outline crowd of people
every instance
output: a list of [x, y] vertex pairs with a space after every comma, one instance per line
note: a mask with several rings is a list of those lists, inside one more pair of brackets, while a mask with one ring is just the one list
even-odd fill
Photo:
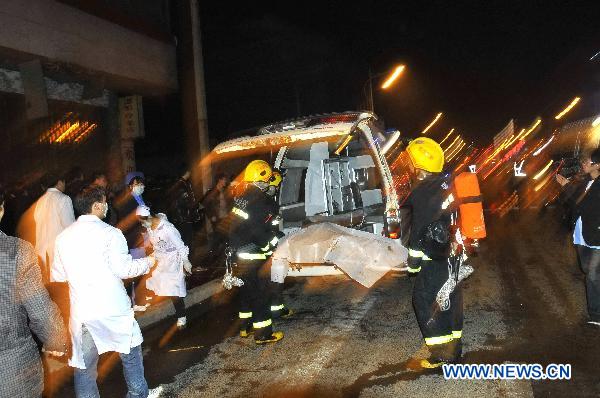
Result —
[[[120, 354], [129, 397], [157, 397], [161, 388], [150, 390], [145, 379], [141, 344], [144, 339], [134, 315], [160, 299], [172, 301], [177, 317], [175, 328], [185, 328], [187, 324], [185, 302], [186, 290], [185, 275], [193, 270], [190, 256], [194, 243], [194, 224], [205, 218], [213, 235], [209, 247], [215, 252], [225, 240], [229, 243], [228, 262], [236, 262], [236, 285], [240, 287], [239, 320], [241, 338], [251, 337], [258, 344], [276, 343], [284, 337], [283, 332], [274, 330], [274, 319], [293, 316], [293, 311], [283, 303], [283, 283], [270, 275], [270, 259], [282, 236], [276, 195], [283, 176], [263, 160], [254, 160], [247, 165], [235, 186], [228, 188], [227, 176], [217, 175], [215, 187], [200, 201], [196, 200], [187, 169], [165, 194], [167, 207], [157, 210], [144, 199], [145, 179], [141, 172], [128, 173], [124, 180], [125, 188], [117, 194], [110, 193], [105, 175], [97, 172], [87, 182], [76, 168], [68, 179], [50, 175], [45, 181], [45, 190], [15, 226], [15, 238], [0, 231], [1, 262], [0, 299], [7, 310], [1, 313], [0, 325], [6, 338], [0, 343], [0, 358], [4, 359], [8, 383], [0, 383], [0, 396], [25, 397], [42, 395], [43, 374], [33, 332], [49, 355], [67, 356], [73, 369], [76, 396], [99, 397], [96, 379], [99, 355], [108, 351]], [[444, 152], [438, 143], [425, 137], [411, 141], [406, 149], [415, 179], [411, 193], [403, 206], [411, 208], [408, 274], [414, 276], [413, 303], [417, 320], [430, 355], [419, 363], [422, 368], [434, 368], [459, 361], [462, 354], [463, 318], [462, 281], [473, 269], [463, 265], [466, 247], [456, 236], [455, 222], [460, 200], [453, 197], [453, 182], [444, 172]], [[600, 326], [600, 254], [600, 206], [600, 153], [598, 149], [582, 160], [582, 168], [587, 179], [579, 179], [570, 196], [574, 243], [586, 278], [589, 324]], [[43, 285], [49, 282], [69, 284], [68, 328]], [[0, 188], [0, 222], [10, 206], [6, 191]], [[576, 183], [559, 174], [555, 179], [563, 186]]]
[[[175, 328], [186, 328], [187, 320], [184, 299], [187, 293], [185, 276], [192, 272], [191, 256], [196, 239], [195, 231], [207, 216], [217, 235], [217, 221], [227, 214], [228, 198], [226, 194], [227, 178], [219, 175], [216, 186], [201, 201], [197, 200], [191, 184], [189, 170], [183, 170], [178, 180], [160, 194], [165, 199], [154, 208], [144, 198], [146, 181], [142, 172], [132, 172], [125, 176], [123, 189], [117, 192], [110, 190], [106, 173], [94, 172], [87, 180], [80, 168], [74, 168], [64, 175], [48, 173], [35, 184], [17, 184], [10, 189], [0, 186], [0, 222], [4, 218], [0, 232], [2, 278], [9, 286], [2, 286], [0, 297], [10, 310], [2, 316], [4, 338], [1, 356], [9, 362], [9, 383], [0, 384], [0, 396], [22, 397], [41, 396], [43, 385], [43, 373], [39, 354], [31, 330], [43, 345], [42, 350], [52, 355], [69, 357], [69, 366], [74, 367], [74, 383], [77, 396], [99, 396], [96, 380], [99, 354], [112, 351], [120, 354], [129, 396], [155, 396], [159, 391], [149, 390], [144, 377], [141, 349], [142, 335], [134, 315], [161, 300], [172, 300], [177, 318]], [[69, 307], [61, 312], [46, 289], [54, 283], [68, 285]], [[211, 238], [211, 247], [216, 247], [219, 239]]]

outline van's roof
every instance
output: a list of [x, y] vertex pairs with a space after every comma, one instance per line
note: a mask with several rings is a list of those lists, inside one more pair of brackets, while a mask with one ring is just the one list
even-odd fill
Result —
[[346, 112], [323, 115], [319, 115], [300, 118], [276, 123], [265, 126], [259, 129], [256, 136], [247, 136], [234, 139], [219, 144], [212, 150], [218, 154], [223, 153], [247, 150], [259, 147], [264, 147], [279, 146], [295, 142], [344, 135], [349, 133], [351, 129], [358, 121], [367, 117], [374, 117], [373, 114], [366, 112]]

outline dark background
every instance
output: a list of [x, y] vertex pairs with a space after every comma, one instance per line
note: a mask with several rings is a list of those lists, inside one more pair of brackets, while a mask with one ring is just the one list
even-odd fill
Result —
[[[365, 108], [363, 89], [370, 67], [374, 73], [390, 71], [398, 61], [407, 64], [407, 70], [394, 87], [385, 92], [375, 89], [375, 112], [385, 120], [387, 126], [398, 128], [407, 135], [416, 135], [440, 112], [445, 112], [441, 122], [431, 132], [437, 138], [454, 126], [477, 143], [486, 144], [513, 116], [520, 125], [529, 124], [538, 115], [558, 113], [576, 95], [591, 87], [598, 76], [587, 77], [587, 62], [600, 49], [599, 28], [600, 16], [598, 2], [559, 2], [543, 1], [499, 2], [457, 2], [443, 1], [421, 2], [380, 1], [374, 2], [306, 1], [302, 2], [200, 2], [209, 125], [212, 140], [217, 142], [236, 132], [274, 121], [305, 115]], [[383, 77], [374, 81], [376, 87]]]

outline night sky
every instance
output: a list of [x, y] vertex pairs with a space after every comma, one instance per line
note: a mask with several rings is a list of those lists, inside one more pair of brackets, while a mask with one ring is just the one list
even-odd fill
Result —
[[364, 108], [363, 88], [370, 68], [375, 73], [390, 71], [397, 62], [406, 63], [407, 71], [390, 91], [375, 91], [375, 112], [386, 121], [386, 127], [396, 127], [408, 136], [418, 134], [438, 112], [444, 111], [443, 122], [432, 131], [432, 136], [439, 136], [455, 126], [468, 137], [484, 144], [513, 116], [518, 123], [527, 124], [537, 115], [556, 110], [571, 99], [576, 87], [572, 84], [558, 84], [556, 77], [561, 65], [570, 62], [581, 62], [582, 57], [600, 45], [600, 16], [598, 2], [566, 2], [562, 5], [552, 5], [550, 1], [492, 2], [415, 2], [385, 1], [354, 3], [339, 1], [255, 3], [202, 2], [201, 14], [210, 134], [218, 141], [234, 133], [270, 122], [304, 115]]

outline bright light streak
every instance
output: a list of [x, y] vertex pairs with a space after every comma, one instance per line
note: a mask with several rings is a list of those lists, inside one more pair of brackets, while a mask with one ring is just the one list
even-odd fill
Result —
[[504, 148], [507, 148], [513, 144], [517, 141], [524, 138], [538, 126], [541, 121], [542, 120], [538, 119], [532, 128], [531, 128], [527, 131], [523, 128], [516, 136], [512, 137], [511, 138], [504, 146]]
[[446, 155], [448, 157], [449, 157], [453, 154], [457, 152], [456, 151], [463, 147], [466, 143], [461, 139], [457, 144], [455, 148], [449, 151]]
[[167, 351], [169, 352], [176, 352], [194, 350], [201, 349], [205, 346], [198, 345], [200, 346], [193, 346], [181, 348], [175, 349], [171, 349]]
[[[508, 146], [508, 140], [512, 139], [512, 135], [510, 138], [508, 138], [502, 142], [500, 146], [487, 158], [485, 162], [483, 162], [482, 166], [484, 166], [497, 156], [500, 152]], [[519, 135], [524, 132], [524, 128], [519, 134]]]
[[528, 130], [522, 138], [524, 139], [525, 138], [532, 132], [534, 131], [536, 127], [537, 127], [541, 124], [541, 120], [539, 117], [535, 122], [533, 126]]
[[538, 183], [534, 189], [535, 192], [537, 192], [545, 186], [546, 186], [551, 179], [552, 175], [549, 175], [545, 178], [539, 184]]
[[442, 117], [443, 113], [441, 112], [439, 113], [438, 113], [434, 119], [421, 133], [422, 134], [426, 134], [427, 131]]
[[600, 116], [596, 118], [592, 123], [592, 127], [596, 127], [596, 126], [600, 125]]
[[464, 141], [460, 141], [455, 148], [445, 155], [446, 159], [449, 160], [461, 150], [466, 144]]
[[537, 180], [546, 173], [554, 161], [552, 160], [550, 160], [546, 166], [532, 178], [535, 180]]
[[461, 152], [461, 150], [465, 147], [466, 143], [464, 142], [462, 142], [450, 155], [447, 160], [448, 161], [452, 160], [457, 154]]
[[552, 142], [555, 137], [554, 134], [545, 144], [533, 153], [533, 155], [534, 157], [538, 155], [540, 153]]
[[405, 65], [400, 65], [395, 68], [395, 69], [391, 76], [383, 83], [381, 87], [382, 89], [386, 89], [392, 85], [393, 83], [400, 75], [404, 70], [405, 69]]
[[457, 136], [456, 136], [454, 140], [453, 139], [452, 143], [443, 151], [446, 152], [457, 142], [457, 140], [461, 139], [461, 136], [459, 135]]
[[567, 113], [579, 102], [581, 98], [579, 97], [575, 97], [569, 105], [561, 112], [557, 115], [555, 117], [556, 121], [560, 119]]
[[456, 128], [452, 128], [442, 141], [441, 140], [440, 145], [444, 143], [442, 142], [445, 142], [448, 137], [449, 139], [449, 137], [453, 132], [455, 129]]
[[53, 142], [59, 143], [65, 139], [67, 137], [74, 131], [79, 128], [79, 122], [75, 122]]

